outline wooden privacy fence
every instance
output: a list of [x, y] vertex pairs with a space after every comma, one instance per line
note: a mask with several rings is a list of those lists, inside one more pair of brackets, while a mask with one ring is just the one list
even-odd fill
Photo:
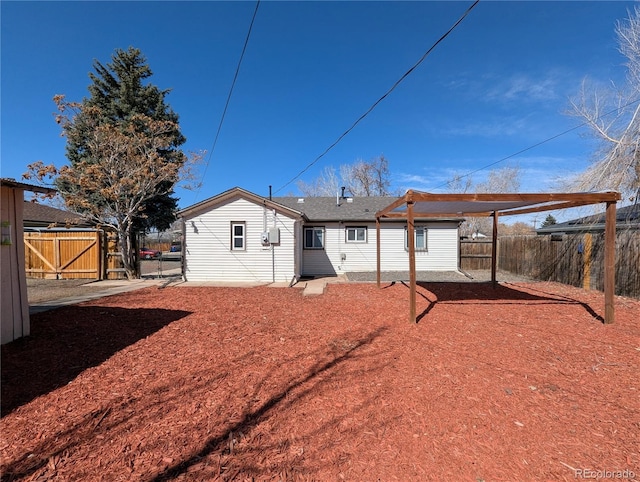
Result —
[[114, 235], [101, 230], [65, 230], [48, 230], [28, 232], [24, 232], [25, 254], [25, 269], [27, 277], [34, 278], [59, 279], [114, 279], [123, 277], [122, 263], [116, 252], [117, 248]]
[[460, 269], [464, 271], [473, 270], [491, 270], [492, 244], [492, 240], [490, 239], [471, 240], [467, 239], [460, 240], [460, 258], [459, 263]]
[[[498, 269], [544, 281], [554, 281], [587, 289], [604, 290], [604, 233], [586, 233], [582, 234], [539, 236], [522, 236], [500, 237], [498, 243]], [[623, 230], [616, 233], [615, 294], [629, 297], [640, 298], [640, 230]]]
[[73, 231], [24, 232], [26, 273], [28, 277], [56, 279], [86, 278], [91, 279], [100, 279], [102, 268], [100, 260], [101, 240], [101, 232], [95, 230]]

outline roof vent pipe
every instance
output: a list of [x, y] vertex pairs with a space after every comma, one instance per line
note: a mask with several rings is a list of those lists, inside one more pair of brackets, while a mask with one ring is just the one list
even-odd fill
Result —
[[345, 196], [345, 189], [347, 189], [343, 186], [342, 188], [341, 186], [341, 192], [342, 190], [341, 196], [344, 200]]

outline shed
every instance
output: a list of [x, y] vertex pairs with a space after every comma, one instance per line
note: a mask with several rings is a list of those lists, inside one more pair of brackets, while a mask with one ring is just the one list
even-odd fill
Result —
[[1, 178], [0, 183], [0, 271], [1, 275], [0, 284], [1, 293], [0, 300], [0, 343], [4, 344], [29, 334], [30, 330], [29, 309], [26, 282], [23, 234], [24, 191], [28, 191], [49, 194], [55, 192], [54, 189], [26, 184], [11, 179]]

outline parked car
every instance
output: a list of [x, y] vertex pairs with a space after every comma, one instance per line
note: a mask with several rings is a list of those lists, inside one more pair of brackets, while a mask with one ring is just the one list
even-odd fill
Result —
[[140, 257], [147, 260], [157, 258], [161, 256], [162, 252], [157, 250], [154, 250], [144, 247], [142, 248], [141, 248], [139, 253]]
[[170, 252], [181, 252], [182, 248], [181, 242], [175, 242], [171, 244], [170, 248]]

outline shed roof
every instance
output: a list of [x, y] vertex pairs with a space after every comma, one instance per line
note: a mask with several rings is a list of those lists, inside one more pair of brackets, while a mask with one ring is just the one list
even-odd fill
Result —
[[7, 178], [0, 178], [0, 185], [23, 190], [45, 194], [52, 194], [58, 191], [53, 188], [46, 187], [34, 185], [16, 181], [15, 179]]

